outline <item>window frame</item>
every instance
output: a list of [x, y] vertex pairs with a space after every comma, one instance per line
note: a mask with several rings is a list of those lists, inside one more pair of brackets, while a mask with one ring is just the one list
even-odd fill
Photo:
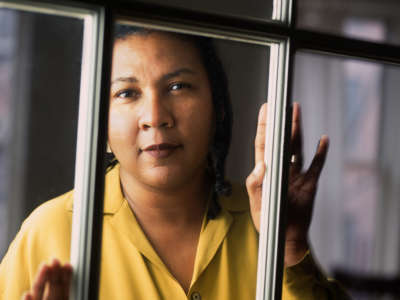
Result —
[[[105, 152], [98, 144], [103, 144], [101, 138], [97, 140], [98, 132], [105, 132], [102, 123], [97, 120], [108, 116], [108, 107], [104, 107], [100, 104], [109, 102], [99, 100], [102, 96], [108, 94], [108, 86], [103, 82], [109, 82], [109, 74], [103, 71], [111, 67], [105, 67], [104, 62], [108, 49], [103, 49], [104, 45], [108, 45], [112, 42], [106, 40], [107, 35], [105, 29], [111, 27], [106, 24], [107, 17], [103, 7], [83, 2], [62, 2], [55, 4], [49, 1], [0, 0], [0, 8], [33, 13], [38, 13], [78, 19], [82, 20], [84, 24], [83, 45], [79, 102], [78, 131], [77, 139], [74, 188], [75, 207], [73, 217], [71, 248], [71, 262], [74, 267], [73, 286], [71, 298], [82, 299], [93, 299], [97, 298], [98, 289], [92, 289], [88, 286], [98, 286], [97, 276], [92, 274], [98, 264], [100, 252], [94, 250], [100, 247], [101, 233], [94, 228], [101, 228], [102, 219], [94, 211], [102, 211], [102, 201], [95, 200], [102, 198], [104, 181], [99, 174], [104, 174], [99, 164]], [[86, 229], [90, 226], [90, 230]]]
[[285, 98], [286, 93], [288, 46], [287, 40], [269, 36], [254, 35], [247, 33], [228, 31], [224, 28], [220, 27], [209, 28], [204, 24], [193, 23], [171, 22], [163, 18], [156, 20], [152, 18], [135, 15], [136, 11], [125, 10], [114, 11], [114, 19], [129, 23], [135, 26], [140, 26], [162, 30], [206, 36], [213, 38], [242, 42], [247, 44], [270, 46], [270, 61], [268, 97], [269, 98], [268, 119], [273, 126], [267, 126], [265, 161], [268, 166], [264, 182], [262, 210], [265, 217], [261, 218], [261, 228], [266, 228], [260, 231], [260, 244], [264, 245], [259, 252], [257, 295], [256, 299], [274, 299], [280, 297], [283, 273], [273, 271], [283, 269], [282, 257], [278, 253], [278, 249], [283, 249], [283, 238], [280, 224], [283, 219], [281, 213], [282, 209], [281, 192], [283, 165], [283, 142], [287, 122], [286, 118], [287, 112]]
[[[244, 39], [258, 39], [262, 40], [273, 39], [279, 43], [280, 71], [280, 81], [276, 82], [280, 100], [278, 108], [272, 110], [277, 121], [275, 130], [270, 129], [275, 138], [273, 150], [275, 154], [270, 153], [274, 170], [269, 179], [270, 187], [274, 191], [263, 191], [263, 199], [269, 197], [268, 201], [263, 200], [261, 225], [268, 224], [268, 232], [262, 231], [260, 235], [259, 266], [257, 279], [257, 300], [266, 299], [280, 299], [283, 270], [285, 209], [289, 163], [289, 146], [291, 122], [291, 105], [294, 62], [296, 53], [304, 50], [400, 65], [400, 46], [366, 41], [303, 29], [296, 28], [296, 0], [274, 0], [274, 5], [284, 8], [275, 17], [281, 20], [252, 20], [247, 17], [229, 16], [200, 12], [154, 4], [115, 0], [112, 4], [104, 0], [86, 0], [71, 2], [63, 1], [55, 6], [49, 1], [39, 1], [7, 0], [0, 3], [26, 9], [40, 8], [40, 12], [47, 8], [47, 13], [54, 13], [63, 8], [73, 7], [90, 9], [94, 28], [91, 44], [95, 49], [92, 68], [90, 89], [91, 107], [85, 110], [90, 119], [86, 123], [86, 129], [82, 129], [78, 136], [78, 141], [83, 145], [85, 135], [90, 137], [86, 146], [77, 146], [77, 163], [84, 164], [85, 170], [76, 168], [75, 187], [81, 185], [82, 193], [80, 197], [81, 208], [78, 215], [74, 213], [74, 228], [71, 260], [76, 269], [71, 299], [97, 299], [98, 293], [101, 247], [101, 232], [104, 188], [105, 156], [107, 140], [108, 103], [112, 50], [112, 28], [117, 16], [129, 16], [137, 20], [151, 21], [161, 24], [174, 24], [178, 27], [196, 28], [197, 31], [227, 33], [231, 36], [240, 36]], [[79, 159], [81, 151], [87, 154]]]

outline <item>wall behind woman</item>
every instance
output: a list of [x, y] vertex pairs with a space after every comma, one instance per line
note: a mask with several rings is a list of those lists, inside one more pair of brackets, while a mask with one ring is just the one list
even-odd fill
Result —
[[4, 254], [7, 246], [18, 230], [23, 220], [36, 206], [45, 201], [67, 191], [73, 187], [80, 76], [83, 24], [81, 20], [33, 13], [23, 13], [10, 10], [2, 10], [2, 13], [10, 15], [10, 20], [14, 25], [14, 30], [7, 33], [14, 46], [8, 58], [10, 68], [3, 76], [7, 77], [9, 84], [3, 88], [9, 90], [9, 115], [7, 127], [7, 146], [2, 154], [3, 162], [0, 167], [6, 176], [5, 180], [8, 184], [0, 191], [2, 200], [7, 208], [7, 231], [2, 233], [4, 242], [0, 246], [0, 255]]
[[235, 182], [244, 184], [246, 178], [254, 167], [254, 140], [256, 132], [258, 113], [261, 104], [265, 102], [267, 98], [269, 75], [269, 47], [259, 46], [227, 41], [216, 41], [217, 48], [226, 71], [228, 78], [234, 117], [232, 141], [226, 168], [228, 178]]

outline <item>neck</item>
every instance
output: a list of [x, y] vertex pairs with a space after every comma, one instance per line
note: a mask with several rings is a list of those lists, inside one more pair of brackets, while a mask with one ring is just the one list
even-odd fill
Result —
[[205, 209], [210, 189], [209, 183], [205, 180], [205, 174], [202, 174], [188, 183], [184, 184], [178, 188], [170, 189], [159, 189], [139, 183], [136, 179], [121, 168], [120, 172], [121, 184], [123, 193], [139, 222], [142, 226], [148, 223], [152, 226], [169, 226], [178, 227], [194, 225], [201, 222]]

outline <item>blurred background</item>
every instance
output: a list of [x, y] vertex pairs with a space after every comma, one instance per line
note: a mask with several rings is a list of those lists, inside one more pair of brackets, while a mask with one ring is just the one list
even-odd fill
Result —
[[[341, 280], [348, 288], [354, 299], [400, 299], [400, 161], [397, 156], [400, 150], [400, 97], [400, 70], [398, 66], [319, 53], [300, 52], [296, 54], [293, 97], [302, 104], [305, 145], [306, 167], [310, 162], [321, 134], [329, 134], [331, 142], [327, 162], [320, 181], [311, 228], [310, 237], [315, 256], [327, 273]], [[400, 44], [400, 2], [396, 0], [374, 1], [370, 0], [336, 1], [316, 0], [298, 0], [298, 23], [299, 27], [362, 40], [393, 44]]]
[[17, 11], [1, 8], [0, 13], [0, 257], [3, 257], [10, 242], [14, 237], [22, 222], [37, 205], [73, 188], [80, 76], [82, 47], [83, 21], [78, 19]]
[[[400, 2], [397, 0], [353, 0], [349, 1], [345, 0], [297, 0], [298, 9], [297, 20], [298, 27], [333, 34], [346, 36], [346, 37], [386, 43], [396, 44], [400, 44]], [[383, 34], [377, 34], [374, 30], [381, 30]], [[380, 29], [378, 29], [376, 24], [380, 24]]]

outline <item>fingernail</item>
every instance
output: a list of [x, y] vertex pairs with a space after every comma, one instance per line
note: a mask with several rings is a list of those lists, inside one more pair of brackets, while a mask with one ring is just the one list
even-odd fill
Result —
[[316, 150], [318, 150], [321, 142], [321, 139], [319, 139]]

